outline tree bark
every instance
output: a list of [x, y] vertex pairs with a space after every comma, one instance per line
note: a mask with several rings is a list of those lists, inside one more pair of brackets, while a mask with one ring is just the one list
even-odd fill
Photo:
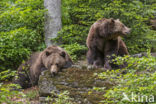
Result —
[[58, 31], [62, 28], [61, 15], [61, 0], [44, 0], [44, 4], [45, 8], [49, 11], [48, 12], [46, 16], [45, 29], [45, 40], [46, 46], [49, 46], [53, 44], [54, 43], [50, 40], [52, 39], [56, 37], [57, 37], [57, 35]]

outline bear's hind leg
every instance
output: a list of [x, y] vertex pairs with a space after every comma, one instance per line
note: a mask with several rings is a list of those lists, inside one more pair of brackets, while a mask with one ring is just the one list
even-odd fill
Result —
[[89, 65], [93, 65], [94, 62], [96, 57], [96, 53], [91, 49], [89, 49], [87, 53], [87, 60]]
[[102, 67], [104, 63], [103, 62], [103, 55], [100, 53], [101, 52], [96, 49], [89, 49], [88, 54], [87, 52], [87, 56], [88, 64], [91, 65], [93, 66], [91, 67], [97, 68]]

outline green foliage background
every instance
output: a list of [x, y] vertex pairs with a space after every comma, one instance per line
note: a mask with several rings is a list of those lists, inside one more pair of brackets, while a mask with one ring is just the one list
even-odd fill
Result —
[[[75, 43], [83, 47], [86, 46], [85, 44], [89, 29], [92, 24], [96, 21], [101, 18], [112, 18], [116, 19], [119, 18], [124, 24], [132, 29], [131, 34], [124, 38], [124, 40], [127, 46], [130, 53], [131, 54], [139, 53], [140, 52], [144, 52], [148, 49], [154, 47], [154, 42], [156, 38], [156, 31], [152, 30], [151, 31], [151, 27], [147, 25], [150, 18], [154, 18], [153, 13], [154, 13], [154, 9], [156, 9], [156, 4], [154, 0], [63, 0], [62, 3], [62, 14], [63, 28], [60, 32], [58, 37], [54, 39], [57, 42], [68, 45], [73, 48], [75, 48], [71, 45]], [[87, 50], [87, 48], [84, 49]]]
[[43, 31], [44, 13], [45, 11], [43, 5], [43, 0], [1, 0], [0, 3], [0, 71], [8, 69], [15, 69], [21, 64], [22, 60], [26, 59], [31, 52], [34, 51], [38, 50], [40, 45], [41, 45], [44, 40], [43, 35]]
[[[54, 39], [56, 43], [60, 43], [64, 45], [62, 45], [72, 57], [72, 59], [77, 60], [79, 56], [86, 53], [87, 49], [86, 44], [86, 40], [90, 26], [97, 20], [101, 18], [113, 18], [117, 19], [118, 18], [125, 24], [133, 30], [130, 35], [124, 38], [126, 44], [130, 53], [132, 54], [141, 52], [145, 51], [149, 48], [155, 48], [154, 43], [156, 36], [156, 31], [151, 30], [150, 26], [147, 25], [150, 18], [154, 18], [153, 14], [156, 7], [156, 3], [152, 0], [149, 1], [145, 0], [62, 0], [62, 15], [63, 29], [59, 32], [59, 36]], [[22, 61], [26, 59], [32, 51], [38, 50], [46, 46], [43, 43], [44, 36], [43, 32], [44, 16], [45, 11], [43, 5], [43, 0], [1, 0], [0, 3], [0, 61], [1, 65], [0, 66], [0, 70], [12, 69], [16, 69]]]

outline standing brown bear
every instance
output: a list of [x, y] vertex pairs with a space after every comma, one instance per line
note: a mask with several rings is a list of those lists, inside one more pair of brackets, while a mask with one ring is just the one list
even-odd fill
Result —
[[70, 67], [73, 63], [69, 55], [61, 48], [57, 46], [51, 46], [47, 48], [44, 51], [40, 52], [33, 53], [28, 61], [19, 66], [18, 71], [17, 78], [15, 78], [13, 82], [20, 85], [23, 88], [27, 88], [37, 84], [39, 79], [39, 77], [42, 71], [48, 69], [51, 73], [53, 75], [57, 74], [57, 72], [64, 68], [66, 68]]
[[109, 59], [108, 57], [109, 55], [111, 60], [113, 58], [112, 56], [113, 54], [117, 55], [121, 55], [121, 56], [129, 54], [127, 48], [125, 44], [122, 40], [120, 36], [125, 36], [125, 35], [130, 33], [130, 29], [123, 24], [119, 19], [115, 20], [111, 18], [112, 19], [108, 19], [104, 18], [102, 19], [97, 21], [91, 26], [86, 42], [87, 46], [89, 50], [88, 49], [87, 56], [88, 64], [93, 65], [93, 67], [103, 67], [106, 69], [110, 69], [112, 68], [110, 64], [111, 64], [108, 59]]

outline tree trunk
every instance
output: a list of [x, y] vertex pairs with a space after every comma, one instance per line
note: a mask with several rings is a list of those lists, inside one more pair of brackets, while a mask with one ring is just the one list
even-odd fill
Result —
[[50, 40], [53, 38], [57, 37], [57, 35], [58, 31], [62, 28], [61, 15], [61, 0], [44, 0], [44, 4], [45, 8], [49, 11], [48, 12], [46, 16], [45, 29], [45, 40], [46, 46], [49, 46], [53, 44], [54, 43]]

